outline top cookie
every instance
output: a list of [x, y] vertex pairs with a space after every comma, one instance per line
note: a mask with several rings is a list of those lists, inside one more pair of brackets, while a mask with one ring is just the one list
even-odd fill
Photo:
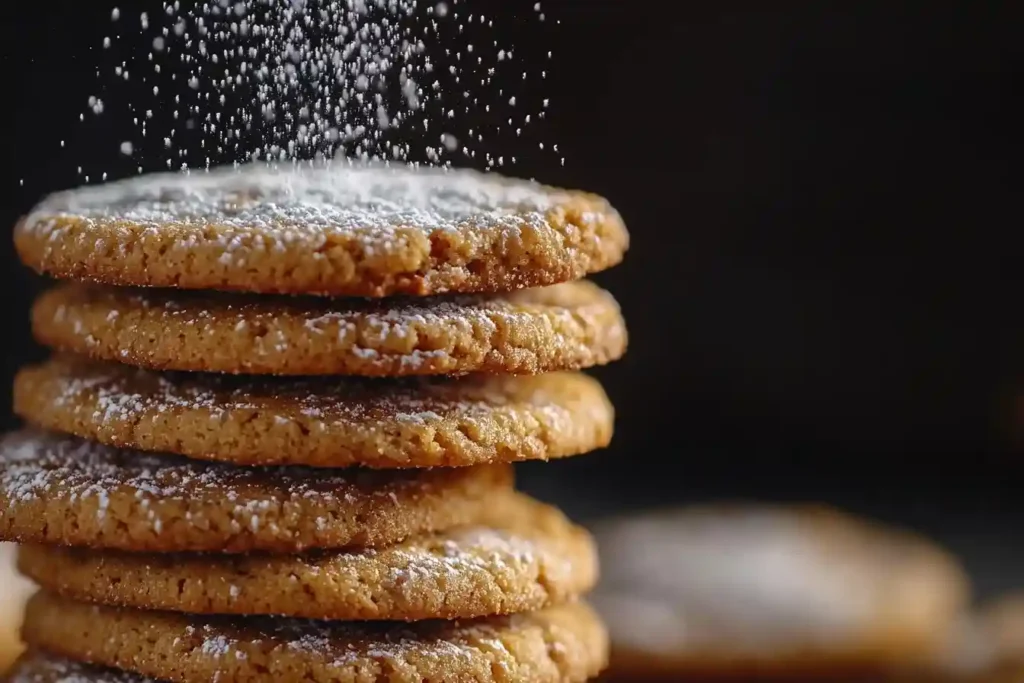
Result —
[[619, 214], [601, 197], [480, 172], [332, 162], [321, 166], [279, 168], [262, 164], [187, 174], [154, 174], [54, 194], [44, 200], [17, 226], [14, 242], [23, 262], [37, 271], [55, 276], [113, 284], [274, 293], [380, 297], [398, 294], [426, 295], [448, 292], [498, 292], [575, 280], [619, 263], [628, 247], [628, 235]]
[[597, 527], [603, 579], [595, 602], [612, 628], [613, 670], [633, 681], [651, 674], [675, 676], [774, 674], [784, 676], [863, 672], [890, 668], [892, 664], [929, 660], [943, 645], [967, 602], [969, 587], [961, 566], [941, 549], [912, 534], [873, 525], [827, 508], [812, 506], [744, 506], [739, 505], [664, 511]]

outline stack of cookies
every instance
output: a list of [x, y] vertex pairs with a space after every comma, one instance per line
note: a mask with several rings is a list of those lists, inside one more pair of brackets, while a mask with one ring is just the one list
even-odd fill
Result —
[[9, 674], [9, 681], [383, 681], [586, 681], [599, 673], [608, 657], [604, 625], [580, 599], [595, 583], [598, 570], [593, 539], [560, 512], [513, 489], [512, 462], [572, 456], [605, 446], [613, 433], [613, 409], [599, 384], [578, 371], [619, 358], [626, 348], [626, 330], [614, 298], [582, 277], [620, 262], [629, 240], [619, 215], [602, 198], [474, 172], [336, 164], [313, 168], [253, 166], [186, 175], [155, 175], [57, 194], [39, 205], [16, 229], [16, 249], [27, 266], [65, 281], [37, 299], [32, 331], [55, 354], [15, 379], [15, 410], [28, 426], [6, 438], [0, 451], [0, 540], [20, 541], [19, 569], [42, 587], [29, 601], [22, 632], [29, 649]]

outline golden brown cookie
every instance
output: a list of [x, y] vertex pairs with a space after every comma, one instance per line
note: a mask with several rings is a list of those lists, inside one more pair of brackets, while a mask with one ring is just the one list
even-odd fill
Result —
[[54, 194], [44, 200], [17, 226], [14, 243], [23, 262], [41, 273], [110, 284], [243, 291], [264, 293], [350, 295], [376, 297], [399, 294], [423, 295], [450, 292], [494, 292], [566, 282], [614, 265], [622, 260], [630, 239], [618, 213], [601, 197], [473, 171], [360, 165], [338, 163], [317, 168], [273, 168], [260, 164], [202, 172], [153, 174]]
[[96, 440], [111, 445], [174, 453], [201, 459], [251, 465], [366, 466], [376, 468], [455, 466], [564, 457], [607, 446], [613, 430], [613, 409], [598, 381], [579, 373], [556, 373], [534, 376], [470, 376], [462, 378], [410, 378], [403, 380], [344, 378], [281, 378], [157, 372], [66, 356], [20, 371], [15, 382], [15, 412], [35, 425]]
[[327, 470], [300, 468], [242, 468], [112, 448], [68, 437], [25, 430], [8, 436], [0, 444], [0, 540], [113, 549], [137, 552], [210, 551], [233, 553], [249, 551], [294, 552], [306, 549], [389, 545], [415, 534], [437, 531], [473, 522], [493, 500], [511, 489], [512, 475], [508, 466], [403, 471]]
[[962, 613], [969, 596], [968, 580], [958, 563], [940, 548], [910, 533], [881, 527], [824, 507], [739, 505], [654, 512], [597, 526], [603, 577], [594, 601], [610, 625], [613, 651], [612, 671], [630, 680], [669, 676], [779, 677], [851, 675], [883, 671], [933, 657]]
[[305, 556], [140, 554], [22, 546], [18, 567], [44, 589], [67, 598], [110, 605], [205, 614], [275, 615], [318, 619], [415, 621], [434, 618], [455, 619], [532, 611], [573, 600], [593, 586], [597, 575], [596, 551], [588, 533], [568, 521], [559, 511], [520, 494], [496, 495], [476, 525], [414, 538], [387, 548], [313, 553]]
[[29, 602], [23, 633], [28, 644], [68, 658], [131, 671], [155, 678], [179, 682], [226, 680], [238, 682], [274, 680], [283, 683], [386, 681], [392, 683], [435, 681], [530, 681], [536, 683], [570, 683], [593, 678], [605, 664], [607, 641], [601, 621], [585, 604], [577, 603], [538, 612], [470, 621], [430, 621], [413, 624], [293, 621], [285, 619], [203, 617], [92, 606], [37, 593]]
[[162, 290], [145, 290], [66, 284], [44, 293], [34, 305], [32, 320], [37, 341], [57, 349], [152, 369], [286, 375], [408, 376], [470, 373], [526, 374], [587, 368], [614, 360], [622, 356], [628, 340], [625, 325], [615, 298], [595, 285], [585, 281], [495, 295], [461, 295], [423, 299], [358, 300], [240, 295]]

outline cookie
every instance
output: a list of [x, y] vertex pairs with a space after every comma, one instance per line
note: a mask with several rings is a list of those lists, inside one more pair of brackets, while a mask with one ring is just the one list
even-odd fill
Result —
[[821, 506], [733, 505], [660, 511], [597, 527], [603, 577], [594, 602], [611, 626], [614, 672], [630, 680], [661, 676], [813, 676], [887, 670], [893, 664], [927, 660], [940, 647], [968, 601], [969, 586], [961, 566], [940, 548], [908, 532], [881, 527]]
[[23, 634], [29, 644], [55, 654], [101, 666], [109, 666], [164, 680], [180, 682], [226, 680], [239, 682], [272, 680], [285, 683], [386, 681], [392, 683], [435, 681], [529, 681], [537, 683], [570, 683], [593, 678], [605, 665], [607, 643], [604, 629], [596, 614], [581, 602], [538, 612], [470, 621], [430, 621], [413, 624], [293, 621], [285, 619], [205, 617], [91, 606], [37, 593], [29, 602]]
[[15, 246], [23, 262], [40, 273], [110, 284], [273, 293], [379, 297], [400, 294], [422, 295], [452, 292], [495, 292], [571, 281], [620, 263], [630, 241], [621, 217], [607, 201], [597, 196], [474, 171], [338, 163], [319, 167], [274, 168], [261, 163], [186, 174], [160, 173], [57, 193], [42, 201], [15, 229]]
[[608, 445], [613, 431], [613, 408], [598, 382], [582, 374], [556, 373], [534, 376], [470, 376], [462, 378], [410, 378], [403, 380], [344, 378], [281, 378], [157, 372], [66, 356], [20, 371], [15, 380], [14, 411], [33, 424], [118, 446], [175, 453], [196, 458], [245, 465], [303, 465], [321, 467], [363, 466], [377, 468], [456, 466], [562, 457], [583, 453]]
[[570, 523], [558, 510], [521, 495], [497, 496], [475, 525], [408, 540], [387, 548], [313, 553], [302, 557], [253, 555], [231, 556], [117, 553], [23, 545], [19, 557], [19, 569], [47, 590], [71, 599], [117, 606], [211, 614], [275, 615], [318, 619], [414, 621], [435, 618], [454, 619], [533, 611], [572, 600], [593, 587], [597, 574], [596, 550], [588, 533]]
[[306, 549], [389, 545], [410, 536], [472, 523], [497, 496], [511, 491], [512, 474], [508, 466], [404, 471], [326, 470], [300, 468], [243, 468], [107, 447], [92, 442], [26, 430], [6, 437], [0, 444], [0, 539], [29, 543], [81, 546], [140, 552], [243, 552], [257, 550], [290, 553]]
[[35, 339], [53, 348], [152, 369], [260, 374], [394, 376], [485, 373], [524, 374], [587, 368], [620, 358], [626, 349], [627, 334], [620, 310], [612, 295], [586, 281], [496, 295], [458, 295], [425, 299], [355, 300], [218, 294], [161, 290], [145, 290], [66, 284], [44, 293], [35, 304], [32, 316]]
[[0, 543], [0, 674], [4, 671], [17, 656], [22, 648], [18, 632], [22, 619], [23, 604], [30, 594], [31, 584], [14, 570], [15, 548], [12, 544]]

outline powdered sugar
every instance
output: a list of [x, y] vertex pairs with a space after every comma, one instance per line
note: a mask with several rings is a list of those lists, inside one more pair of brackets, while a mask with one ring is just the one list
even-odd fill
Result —
[[514, 575], [516, 570], [541, 561], [565, 561], [564, 557], [558, 558], [556, 553], [545, 552], [543, 536], [539, 541], [528, 532], [516, 532], [484, 527], [473, 528], [446, 534], [434, 542], [423, 544], [414, 542], [390, 548], [374, 554], [387, 562], [387, 575], [393, 586], [411, 590], [421, 588], [424, 581], [431, 585], [460, 577], [471, 578], [482, 573], [489, 575]]
[[199, 639], [198, 652], [213, 658], [234, 657], [236, 652], [261, 651], [284, 651], [325, 660], [329, 667], [348, 667], [360, 661], [372, 660], [396, 666], [412, 659], [447, 659], [453, 663], [478, 656], [482, 640], [500, 642], [504, 634], [513, 632], [519, 627], [530, 627], [530, 615], [515, 616], [451, 622], [429, 621], [413, 625], [367, 622], [327, 622], [296, 619], [272, 619], [254, 618], [246, 620], [243, 629], [229, 629], [214, 621], [194, 626], [194, 636]]
[[[55, 328], [63, 338], [74, 337], [82, 348], [96, 348], [95, 334], [109, 347], [115, 335], [122, 352], [143, 366], [150, 357], [155, 366], [188, 369], [185, 353], [168, 351], [164, 342], [158, 343], [153, 329], [165, 330], [171, 338], [182, 334], [211, 346], [195, 356], [209, 363], [234, 363], [237, 369], [250, 370], [253, 364], [301, 363], [296, 354], [314, 354], [331, 358], [356, 358], [388, 368], [399, 362], [402, 374], [432, 374], [482, 363], [487, 352], [507, 354], [509, 363], [520, 362], [527, 356], [535, 360], [547, 350], [587, 357], [594, 334], [614, 335], [621, 325], [600, 325], [616, 319], [618, 309], [611, 297], [593, 287], [572, 283], [539, 290], [528, 290], [505, 296], [462, 295], [437, 297], [425, 302], [418, 299], [352, 300], [211, 295], [184, 292], [68, 287], [49, 297], [37, 311], [37, 323]], [[531, 342], [539, 336], [547, 348]]]
[[352, 300], [296, 297], [210, 295], [188, 291], [136, 290], [120, 288], [94, 288], [84, 295], [77, 289], [71, 295], [75, 300], [73, 306], [62, 304], [53, 311], [53, 322], [62, 324], [71, 317], [82, 333], [81, 306], [95, 304], [97, 308], [109, 306], [108, 321], [116, 320], [120, 315], [140, 310], [167, 322], [207, 330], [216, 324], [244, 333], [281, 320], [302, 325], [312, 334], [332, 333], [345, 338], [355, 334], [358, 327], [373, 345], [385, 343], [389, 337], [404, 338], [412, 326], [494, 330], [496, 321], [510, 327], [528, 323], [541, 315], [566, 323], [577, 317], [588, 323], [594, 320], [594, 311], [603, 311], [616, 305], [611, 297], [585, 283], [567, 283], [546, 288], [530, 289], [503, 295], [440, 295], [429, 299], [394, 297], [385, 300]]
[[[501, 44], [493, 19], [458, 0], [435, 4], [406, 0], [368, 1], [304, 0], [204, 0], [187, 4], [166, 0], [163, 12], [112, 15], [114, 37], [103, 37], [102, 65], [97, 72], [104, 97], [90, 97], [87, 103], [92, 116], [118, 106], [118, 84], [132, 79], [148, 85], [127, 105], [134, 125], [130, 141], [118, 136], [121, 153], [143, 162], [160, 158], [167, 167], [200, 166], [246, 159], [299, 159], [342, 155], [359, 158], [422, 159], [439, 164], [463, 156], [497, 167], [506, 161], [496, 142], [511, 135], [519, 145], [557, 152], [557, 146], [524, 136], [545, 117], [548, 101], [536, 86], [547, 76], [548, 48]], [[545, 21], [537, 4], [533, 16]], [[135, 50], [123, 42], [136, 40]]]
[[384, 422], [426, 425], [456, 418], [467, 421], [491, 419], [496, 409], [517, 404], [547, 411], [549, 421], [572, 421], [572, 401], [561, 401], [557, 393], [559, 379], [522, 377], [410, 378], [395, 380], [367, 380], [356, 378], [260, 378], [182, 373], [159, 373], [125, 366], [58, 358], [45, 367], [50, 391], [57, 393], [55, 407], [81, 413], [98, 426], [149, 420], [171, 419], [185, 412], [205, 412], [213, 423], [249, 411], [265, 418], [269, 428], [301, 429], [327, 429], [333, 427], [368, 431], [379, 430]]
[[202, 228], [223, 228], [224, 247], [253, 246], [241, 235], [261, 235], [274, 240], [320, 237], [325, 240], [334, 235], [398, 233], [399, 229], [420, 231], [490, 229], [513, 230], [548, 227], [544, 214], [568, 199], [569, 195], [534, 183], [475, 172], [350, 163], [283, 168], [254, 162], [238, 169], [226, 168], [189, 174], [154, 174], [54, 194], [42, 202], [26, 220], [25, 230], [45, 230], [54, 217], [71, 216], [99, 224], [118, 222], [154, 228], [196, 228], [180, 234], [183, 240], [203, 241]]

